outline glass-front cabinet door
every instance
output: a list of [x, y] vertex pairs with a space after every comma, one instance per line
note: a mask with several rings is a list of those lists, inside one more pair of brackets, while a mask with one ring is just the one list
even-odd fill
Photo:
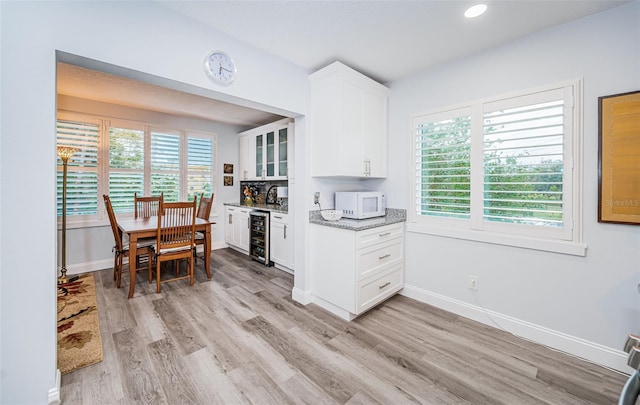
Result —
[[255, 170], [255, 178], [264, 178], [264, 135], [256, 135], [255, 150], [256, 163]]
[[288, 168], [291, 152], [289, 149], [293, 146], [291, 137], [293, 136], [291, 131], [292, 121], [288, 119], [284, 120], [240, 133], [240, 152], [241, 180], [287, 180], [289, 172]]
[[278, 130], [278, 176], [282, 176], [286, 177], [288, 174], [288, 170], [287, 143], [287, 127]]
[[267, 142], [266, 149], [266, 177], [275, 177], [275, 153], [276, 155], [275, 146], [275, 132], [268, 132], [266, 135]]

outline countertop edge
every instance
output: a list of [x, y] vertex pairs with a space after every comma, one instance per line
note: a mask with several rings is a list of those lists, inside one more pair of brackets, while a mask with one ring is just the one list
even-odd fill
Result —
[[288, 210], [279, 208], [272, 206], [268, 206], [265, 204], [257, 204], [250, 206], [238, 203], [226, 202], [222, 204], [225, 206], [231, 206], [241, 208], [245, 208], [251, 210], [269, 211], [272, 212], [284, 214], [288, 214]]
[[354, 231], [358, 231], [375, 228], [398, 223], [406, 222], [406, 210], [402, 209], [387, 209], [387, 214], [383, 217], [362, 220], [344, 219], [336, 221], [327, 221], [322, 218], [319, 210], [309, 211], [309, 223], [319, 225]]

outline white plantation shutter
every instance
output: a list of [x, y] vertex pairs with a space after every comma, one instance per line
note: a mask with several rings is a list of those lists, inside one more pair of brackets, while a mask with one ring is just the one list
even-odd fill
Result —
[[[215, 157], [216, 135], [206, 133], [190, 133], [178, 130], [156, 130], [145, 124], [133, 121], [101, 119], [90, 115], [64, 112], [59, 112], [57, 124], [57, 145], [71, 146], [80, 149], [68, 162], [67, 199], [67, 224], [73, 227], [102, 225], [107, 217], [101, 194], [109, 194], [115, 211], [121, 216], [132, 216], [134, 195], [158, 195], [162, 192], [166, 201], [184, 201], [202, 193], [209, 195], [215, 191]], [[62, 213], [62, 162], [58, 157], [57, 190], [57, 211], [59, 217]]]
[[417, 215], [459, 218], [469, 218], [471, 207], [471, 191], [470, 164], [471, 142], [471, 118], [469, 109], [463, 109], [436, 115], [421, 116], [414, 120], [415, 136], [415, 166], [416, 172], [415, 197]]
[[199, 197], [202, 192], [207, 196], [211, 195], [213, 188], [213, 181], [214, 169], [213, 162], [214, 156], [213, 139], [193, 136], [188, 136], [187, 149], [187, 200], [192, 200], [195, 195]]
[[144, 130], [140, 129], [123, 128], [111, 127], [109, 133], [109, 195], [115, 212], [133, 212], [134, 194], [144, 195], [144, 138]]
[[[57, 120], [57, 144], [79, 148], [79, 152], [69, 159], [67, 169], [67, 216], [96, 215], [98, 210], [98, 151], [100, 122], [78, 122], [62, 120]], [[62, 216], [62, 192], [63, 168], [61, 160], [58, 156], [57, 181], [57, 215]]]
[[483, 214], [484, 221], [501, 222], [556, 227], [563, 226], [564, 141], [565, 133], [564, 121], [565, 109], [562, 90], [557, 90], [508, 100], [508, 104], [504, 102], [494, 103], [485, 105], [483, 129], [484, 135], [483, 141], [484, 179]]
[[420, 232], [582, 255], [585, 251], [581, 241], [580, 223], [579, 182], [582, 161], [580, 149], [581, 81], [573, 81], [517, 94], [478, 101], [462, 108], [450, 109], [428, 114], [417, 114], [412, 117], [414, 152], [414, 189], [415, 205], [410, 220]]
[[180, 158], [181, 154], [180, 143], [181, 137], [177, 134], [169, 133], [151, 132], [151, 147], [150, 151], [151, 163], [151, 194], [156, 195], [163, 194], [165, 201], [180, 201]]

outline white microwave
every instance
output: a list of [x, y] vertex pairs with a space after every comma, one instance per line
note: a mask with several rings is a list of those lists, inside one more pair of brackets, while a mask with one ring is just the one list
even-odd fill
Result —
[[386, 196], [381, 192], [364, 191], [362, 192], [335, 192], [335, 209], [343, 211], [343, 218], [364, 219], [382, 216], [386, 214]]

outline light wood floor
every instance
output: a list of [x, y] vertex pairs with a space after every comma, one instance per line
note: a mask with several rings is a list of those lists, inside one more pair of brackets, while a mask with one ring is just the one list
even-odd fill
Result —
[[186, 280], [163, 284], [161, 295], [139, 273], [134, 298], [127, 300], [129, 277], [123, 278], [123, 288], [116, 290], [110, 269], [95, 273], [104, 358], [103, 362], [63, 375], [61, 393], [63, 404], [362, 404], [590, 404], [615, 404], [626, 376], [553, 351], [503, 332], [401, 296], [396, 296], [352, 322], [343, 321], [314, 305], [302, 306], [290, 300], [293, 276], [250, 260], [227, 248], [212, 253], [213, 279], [208, 281], [201, 260], [196, 269], [197, 282], [191, 288]]

